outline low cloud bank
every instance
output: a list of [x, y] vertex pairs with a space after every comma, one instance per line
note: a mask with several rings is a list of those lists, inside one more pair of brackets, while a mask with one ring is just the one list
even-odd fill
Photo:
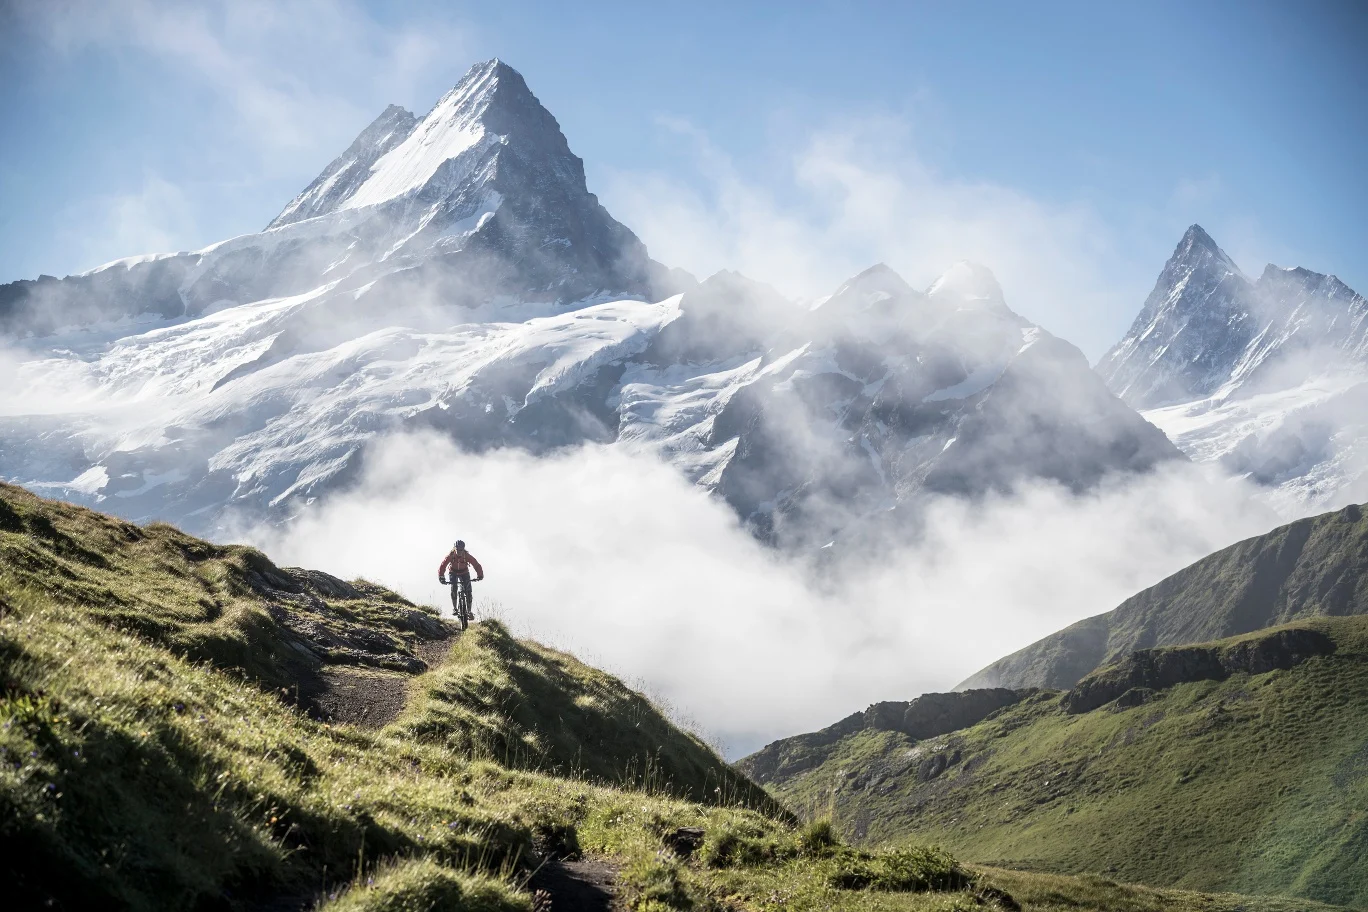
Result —
[[1128, 595], [1216, 549], [1273, 524], [1243, 486], [1186, 464], [1080, 496], [1046, 485], [976, 504], [951, 499], [931, 505], [924, 537], [875, 564], [853, 555], [819, 581], [807, 566], [768, 551], [741, 529], [731, 511], [654, 458], [607, 447], [585, 447], [542, 458], [511, 450], [472, 456], [433, 434], [383, 440], [370, 450], [358, 487], [332, 497], [285, 529], [256, 528], [244, 535], [285, 562], [317, 567], [345, 577], [365, 576], [449, 611], [448, 593], [436, 583], [436, 568], [454, 538], [463, 537], [490, 577], [477, 588], [477, 609], [495, 603], [514, 631], [566, 649], [644, 686], [693, 719], [735, 758], [772, 739], [824, 726], [873, 702], [947, 689], [980, 667], [1074, 620], [1110, 609]]

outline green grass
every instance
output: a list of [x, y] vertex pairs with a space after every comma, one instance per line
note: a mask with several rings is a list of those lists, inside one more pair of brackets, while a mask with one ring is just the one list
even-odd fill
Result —
[[[328, 663], [410, 668], [415, 642], [435, 635], [436, 610], [412, 604], [391, 591], [358, 579], [349, 584], [322, 574], [281, 570], [256, 549], [240, 546], [219, 546], [196, 539], [162, 523], [141, 527], [104, 514], [37, 497], [17, 487], [0, 483], [0, 578], [13, 587], [34, 589], [57, 601], [79, 606], [93, 619], [271, 687], [297, 687], [302, 677]], [[358, 635], [367, 646], [357, 649]]]
[[[1281, 894], [1343, 904], [1368, 905], [1368, 727], [1368, 616], [1299, 622], [1333, 637], [1339, 650], [1284, 671], [1189, 683], [1158, 692], [1150, 702], [1121, 711], [1110, 705], [1077, 716], [1064, 713], [1055, 694], [1043, 693], [964, 731], [918, 744], [897, 733], [865, 731], [844, 739], [821, 764], [773, 787], [791, 807], [834, 816], [842, 829], [873, 842], [908, 840], [939, 842], [962, 857], [988, 864], [1067, 873], [1094, 872], [1123, 880], [1196, 889]], [[943, 774], [919, 781], [920, 761], [937, 750], [954, 759]]]
[[162, 526], [144, 529], [7, 487], [0, 488], [0, 866], [6, 903], [19, 908], [242, 909], [268, 904], [373, 908], [531, 908], [524, 878], [551, 852], [596, 851], [623, 864], [625, 896], [704, 909], [718, 902], [719, 872], [697, 861], [665, 860], [673, 885], [663, 893], [649, 867], [666, 854], [661, 822], [685, 821], [710, 833], [743, 831], [768, 844], [789, 846], [772, 859], [748, 859], [726, 870], [728, 890], [740, 896], [773, 867], [798, 864], [798, 835], [789, 816], [694, 737], [676, 729], [641, 695], [564, 654], [516, 640], [495, 622], [472, 627], [439, 670], [417, 678], [417, 699], [397, 722], [376, 732], [312, 720], [289, 700], [291, 678], [335, 657], [328, 643], [365, 624], [392, 638], [390, 655], [399, 655], [428, 614], [378, 587], [280, 570], [251, 549], [212, 546]]
[[[264, 907], [330, 910], [532, 912], [528, 875], [551, 856], [593, 855], [619, 866], [620, 906], [637, 912], [749, 910], [947, 912], [1011, 907], [1001, 890], [1028, 892], [1025, 909], [1218, 910], [1208, 897], [1181, 897], [1163, 906], [1136, 904], [1150, 892], [1108, 885], [1105, 903], [1093, 882], [966, 869], [944, 850], [915, 845], [873, 850], [849, 847], [822, 822], [802, 828], [691, 736], [674, 728], [642, 696], [569, 656], [513, 637], [495, 622], [473, 626], [439, 668], [413, 679], [413, 700], [398, 720], [376, 731], [310, 719], [288, 696], [291, 675], [355, 657], [331, 642], [369, 624], [390, 640], [374, 655], [402, 657], [431, 616], [381, 588], [283, 571], [249, 548], [218, 548], [161, 526], [144, 529], [0, 486], [0, 859], [0, 893], [7, 908], [247, 910]], [[680, 830], [701, 835], [691, 852], [681, 848]], [[1247, 911], [1282, 909], [1250, 900]]]
[[1200, 892], [1129, 885], [1095, 875], [1067, 876], [975, 867], [984, 884], [1004, 890], [1030, 912], [1164, 912], [1331, 912], [1344, 908], [1301, 899]]
[[754, 806], [769, 814], [783, 816], [782, 808], [765, 792], [719, 759], [700, 739], [673, 726], [645, 697], [623, 686], [620, 681], [561, 652], [514, 638], [496, 621], [475, 626], [458, 642], [446, 664], [428, 677], [404, 714], [392, 725], [397, 733], [421, 742], [439, 744], [463, 755], [490, 759], [509, 767], [534, 770], [634, 789], [645, 789], [712, 804]]
[[463, 874], [428, 859], [402, 861], [367, 874], [328, 897], [318, 908], [327, 912], [525, 912], [529, 907], [528, 900], [506, 882], [484, 876]]

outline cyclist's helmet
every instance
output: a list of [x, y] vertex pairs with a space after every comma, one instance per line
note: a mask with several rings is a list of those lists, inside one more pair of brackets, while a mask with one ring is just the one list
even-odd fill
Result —
[[458, 550], [465, 548], [465, 544], [464, 540], [456, 540], [454, 544], [454, 548]]

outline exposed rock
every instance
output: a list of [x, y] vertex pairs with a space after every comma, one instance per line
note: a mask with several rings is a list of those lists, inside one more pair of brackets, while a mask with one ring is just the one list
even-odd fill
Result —
[[1153, 696], [1153, 692], [1185, 683], [1203, 680], [1222, 680], [1236, 673], [1262, 674], [1275, 670], [1290, 668], [1313, 657], [1331, 654], [1336, 648], [1334, 642], [1320, 631], [1304, 628], [1283, 628], [1256, 638], [1242, 640], [1230, 645], [1204, 645], [1136, 651], [1115, 664], [1093, 672], [1060, 699], [1064, 709], [1074, 714], [1090, 711], [1120, 698], [1126, 700], [1128, 705], [1139, 705]]
[[665, 833], [662, 837], [662, 842], [677, 856], [681, 858], [689, 858], [703, 843], [706, 834], [704, 829], [700, 827], [680, 827]]
[[[818, 765], [826, 759], [830, 747], [849, 735], [865, 730], [898, 732], [919, 741], [940, 736], [974, 725], [1002, 709], [1015, 704], [1039, 692], [1034, 689], [1016, 690], [992, 688], [951, 693], [926, 694], [909, 702], [881, 702], [819, 731], [773, 742], [758, 752], [738, 762], [738, 767], [761, 784], [786, 779]], [[960, 759], [957, 751], [952, 759], [938, 752], [922, 764], [928, 773], [922, 780], [933, 778]], [[862, 782], [850, 784], [852, 788], [864, 787]]]

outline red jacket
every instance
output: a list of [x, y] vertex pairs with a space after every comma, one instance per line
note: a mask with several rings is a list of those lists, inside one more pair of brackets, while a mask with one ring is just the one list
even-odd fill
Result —
[[467, 551], [460, 551], [452, 550], [442, 562], [439, 568], [439, 578], [444, 578], [449, 566], [453, 576], [469, 577], [469, 570], [472, 566], [480, 578], [483, 578], [483, 570], [477, 559]]

